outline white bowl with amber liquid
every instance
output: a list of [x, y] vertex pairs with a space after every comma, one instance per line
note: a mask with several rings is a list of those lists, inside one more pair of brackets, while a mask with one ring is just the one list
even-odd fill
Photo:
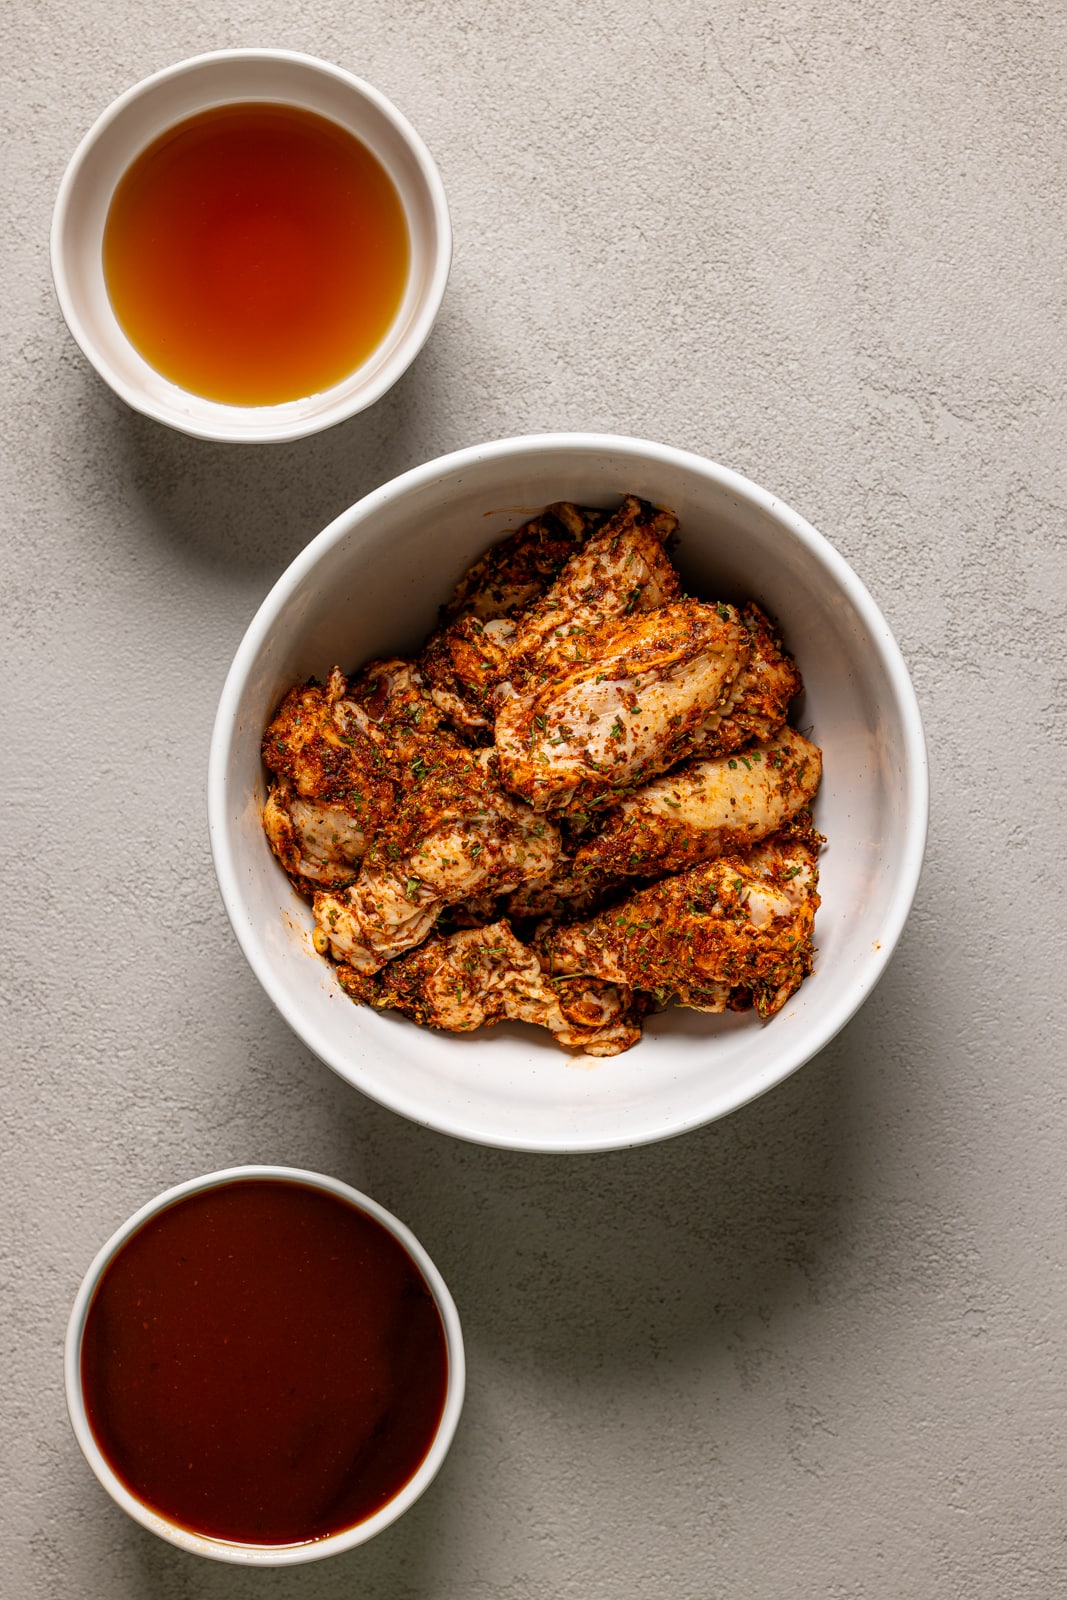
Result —
[[[427, 147], [408, 121], [378, 90], [337, 66], [292, 51], [243, 49], [214, 52], [169, 67], [127, 91], [104, 112], [79, 144], [59, 187], [51, 228], [51, 263], [58, 301], [74, 339], [101, 376], [130, 406], [189, 435], [226, 442], [281, 442], [321, 431], [372, 405], [398, 380], [424, 345], [439, 310], [451, 265], [452, 235], [444, 187]], [[358, 161], [390, 222], [388, 281], [370, 291], [366, 275], [384, 249], [378, 216], [343, 215], [323, 194], [317, 217], [308, 209], [316, 184], [293, 175], [287, 191], [249, 198], [243, 217], [225, 214], [221, 195], [207, 222], [189, 200], [189, 241], [177, 230], [173, 257], [188, 246], [188, 264], [172, 268], [173, 283], [161, 282], [155, 306], [145, 304], [154, 269], [135, 253], [152, 234], [148, 220], [130, 240], [124, 273], [121, 236], [116, 244], [116, 201], [137, 180], [151, 200], [153, 182], [173, 181], [174, 141], [208, 118], [238, 117], [242, 112], [288, 118], [305, 142], [315, 136], [324, 149], [315, 157], [323, 183], [338, 160]], [[206, 313], [214, 317], [219, 339], [204, 339], [199, 366], [190, 331]], [[173, 298], [200, 285], [201, 299], [190, 306]], [[318, 365], [298, 358], [313, 343], [324, 353]], [[235, 342], [226, 367], [220, 366], [231, 336]], [[264, 178], [281, 164], [263, 159]], [[335, 174], [331, 194], [340, 193], [344, 179]], [[160, 189], [160, 211], [172, 209]], [[349, 355], [329, 360], [330, 347]]]
[[[313, 1052], [360, 1091], [419, 1123], [474, 1142], [534, 1151], [587, 1151], [630, 1146], [675, 1135], [727, 1114], [780, 1082], [828, 1044], [870, 994], [886, 967], [913, 901], [925, 848], [929, 792], [921, 717], [908, 672], [887, 623], [859, 577], [821, 535], [777, 497], [725, 467], [672, 447], [614, 435], [562, 434], [494, 441], [417, 467], [367, 496], [312, 540], [277, 582], [240, 642], [217, 712], [209, 765], [209, 819], [214, 860], [224, 903], [243, 951], [277, 1009]], [[806, 682], [793, 718], [823, 750], [823, 777], [815, 807], [815, 823], [827, 842], [820, 859], [821, 906], [815, 918], [816, 969], [779, 1013], [764, 1024], [752, 1012], [712, 1016], [674, 1007], [646, 1020], [641, 1042], [609, 1059], [569, 1055], [541, 1028], [509, 1023], [468, 1035], [450, 1035], [350, 1002], [329, 964], [313, 954], [311, 910], [295, 892], [268, 847], [260, 819], [268, 781], [259, 755], [262, 731], [287, 688], [339, 665], [348, 673], [376, 657], [417, 652], [460, 575], [490, 545], [556, 499], [610, 508], [627, 492], [674, 510], [679, 519], [678, 565], [687, 591], [708, 600], [755, 600], [778, 621]]]

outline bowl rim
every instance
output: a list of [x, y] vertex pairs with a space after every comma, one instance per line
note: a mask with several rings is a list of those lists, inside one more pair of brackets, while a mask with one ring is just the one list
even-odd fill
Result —
[[[278, 48], [236, 47], [204, 52], [161, 68], [123, 91], [98, 116], [79, 141], [62, 175], [53, 207], [49, 239], [50, 268], [57, 301], [74, 341], [102, 380], [132, 409], [189, 436], [215, 442], [260, 444], [281, 443], [321, 433], [373, 405], [397, 382], [425, 345], [440, 309], [451, 268], [454, 236], [443, 181], [429, 149], [407, 117], [374, 85], [333, 63], [304, 52]], [[88, 334], [71, 287], [64, 236], [71, 203], [83, 166], [99, 138], [130, 105], [154, 92], [161, 85], [221, 62], [264, 61], [288, 63], [332, 77], [372, 105], [393, 127], [413, 155], [430, 200], [436, 243], [425, 289], [401, 343], [371, 381], [317, 414], [284, 420], [277, 416], [282, 406], [227, 406], [187, 391], [192, 401], [234, 413], [234, 422], [175, 413], [169, 405], [133, 385], [117, 371]], [[251, 426], [258, 412], [263, 417], [258, 426]]]
[[[780, 498], [739, 473], [694, 452], [626, 435], [589, 432], [559, 432], [515, 436], [461, 449], [412, 468], [365, 495], [331, 521], [290, 563], [263, 600], [240, 642], [222, 689], [211, 739], [208, 765], [207, 794], [210, 844], [220, 893], [239, 945], [260, 984], [297, 1037], [328, 1067], [371, 1099], [421, 1125], [473, 1143], [531, 1153], [585, 1154], [652, 1143], [680, 1135], [739, 1109], [783, 1081], [824, 1049], [854, 1016], [884, 974], [910, 912], [921, 873], [927, 840], [929, 801], [928, 761], [920, 707], [904, 659], [886, 620], [862, 580], [825, 537]], [[607, 1135], [525, 1138], [490, 1135], [466, 1125], [461, 1115], [445, 1114], [430, 1118], [394, 1086], [367, 1086], [357, 1065], [343, 1061], [314, 1022], [275, 990], [268, 965], [242, 925], [239, 877], [229, 844], [226, 805], [229, 747], [244, 683], [284, 604], [321, 558], [343, 540], [352, 537], [392, 501], [437, 479], [456, 476], [484, 460], [519, 454], [582, 453], [594, 450], [643, 459], [706, 478], [769, 513], [785, 525], [846, 595], [864, 623], [883, 668], [901, 718], [906, 770], [906, 803], [901, 864], [881, 928], [879, 949], [869, 953], [866, 968], [813, 1030], [717, 1109], [705, 1114], [687, 1116], [624, 1140]]]
[[[224, 1169], [180, 1182], [144, 1204], [99, 1248], [81, 1282], [68, 1321], [64, 1347], [64, 1384], [69, 1418], [78, 1443], [92, 1471], [113, 1500], [138, 1523], [178, 1547], [219, 1561], [251, 1566], [288, 1566], [321, 1559], [364, 1543], [398, 1519], [426, 1490], [445, 1460], [457, 1429], [465, 1395], [466, 1367], [461, 1323], [455, 1303], [442, 1275], [424, 1247], [407, 1226], [381, 1204], [341, 1180], [311, 1170], [268, 1164], [253, 1164]], [[88, 1311], [101, 1278], [116, 1253], [142, 1225], [184, 1197], [235, 1182], [264, 1179], [299, 1183], [333, 1194], [378, 1221], [407, 1251], [429, 1286], [444, 1326], [448, 1374], [444, 1407], [430, 1447], [415, 1473], [383, 1507], [360, 1523], [324, 1538], [295, 1545], [253, 1545], [202, 1535], [169, 1520], [138, 1499], [118, 1477], [97, 1442], [88, 1419], [81, 1379], [81, 1347]]]

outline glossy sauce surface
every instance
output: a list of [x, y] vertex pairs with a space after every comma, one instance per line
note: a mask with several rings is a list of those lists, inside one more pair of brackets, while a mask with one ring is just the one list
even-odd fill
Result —
[[395, 186], [376, 157], [353, 135], [326, 119], [292, 106], [249, 103], [214, 108], [175, 125], [137, 157], [116, 188], [106, 221], [103, 248], [105, 281], [115, 315], [133, 345], [163, 376], [198, 395], [236, 405], [276, 404], [320, 392], [354, 371], [380, 344], [399, 308], [408, 276], [410, 251], [406, 220]]
[[102, 1278], [88, 1312], [82, 1347], [83, 1388], [91, 1428], [106, 1459], [136, 1497], [171, 1520], [201, 1534], [253, 1544], [290, 1544], [316, 1539], [355, 1525], [378, 1510], [410, 1479], [426, 1455], [442, 1414], [448, 1377], [444, 1326], [427, 1284], [409, 1255], [386, 1228], [334, 1195], [284, 1180], [240, 1180], [182, 1199], [143, 1225], [120, 1249]]

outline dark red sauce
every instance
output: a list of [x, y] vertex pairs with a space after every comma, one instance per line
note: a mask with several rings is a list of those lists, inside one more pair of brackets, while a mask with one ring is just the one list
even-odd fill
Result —
[[407, 1252], [386, 1228], [340, 1198], [292, 1180], [237, 1180], [180, 1200], [144, 1224], [120, 1249], [101, 1279], [89, 1309], [82, 1344], [82, 1380], [90, 1425], [105, 1458], [135, 1496], [171, 1521], [204, 1535], [252, 1544], [290, 1544], [325, 1537], [361, 1522], [380, 1508], [412, 1477], [427, 1453], [443, 1412], [447, 1377], [446, 1334], [427, 1283]]

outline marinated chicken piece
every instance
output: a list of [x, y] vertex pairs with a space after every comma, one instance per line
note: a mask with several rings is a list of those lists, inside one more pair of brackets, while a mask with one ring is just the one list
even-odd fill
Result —
[[430, 640], [420, 660], [420, 665], [435, 707], [462, 735], [476, 739], [491, 739], [500, 686], [507, 676], [510, 663], [510, 647], [516, 631], [516, 623], [507, 616], [485, 620], [470, 613], [440, 629]]
[[615, 907], [585, 921], [549, 932], [537, 945], [538, 953], [550, 974], [584, 974], [652, 994], [662, 1005], [673, 995], [685, 1006], [712, 1012], [753, 1003], [762, 1019], [777, 1012], [813, 967], [813, 917], [818, 904], [816, 855], [820, 841], [806, 814], [749, 854], [717, 858], [639, 891]]
[[[337, 881], [333, 874], [351, 854], [362, 854], [368, 841], [394, 810], [397, 788], [385, 734], [349, 696], [344, 675], [335, 666], [325, 688], [313, 680], [292, 689], [283, 699], [262, 740], [263, 762], [279, 778], [263, 817], [269, 840], [289, 872], [316, 881]], [[336, 831], [337, 842], [328, 836]]]
[[495, 755], [491, 750], [480, 755], [441, 744], [390, 821], [378, 833], [352, 886], [337, 893], [320, 892], [314, 899], [314, 915], [335, 957], [363, 973], [371, 973], [424, 940], [444, 907], [479, 896], [508, 892], [529, 877], [545, 874], [560, 852], [559, 830], [501, 790]]
[[444, 613], [446, 621], [469, 615], [483, 621], [513, 615], [543, 595], [568, 560], [605, 518], [604, 512], [559, 501], [490, 548], [464, 575]]
[[514, 921], [533, 921], [544, 924], [587, 916], [600, 909], [606, 900], [627, 881], [623, 876], [589, 871], [579, 873], [574, 870], [574, 863], [562, 859], [549, 872], [522, 885], [506, 897], [503, 908], [507, 916]]
[[571, 876], [579, 891], [607, 874], [661, 876], [718, 856], [741, 852], [779, 829], [814, 798], [821, 776], [821, 751], [797, 731], [783, 726], [773, 739], [749, 746], [733, 755], [691, 761], [629, 795], [605, 817], [596, 834], [582, 843], [575, 854]]
[[356, 875], [370, 839], [361, 823], [345, 810], [301, 798], [287, 782], [271, 788], [263, 813], [263, 824], [272, 849], [301, 890], [305, 893], [310, 884], [337, 886], [350, 882]]
[[603, 513], [559, 501], [489, 550], [460, 580], [441, 627], [431, 636], [418, 663], [435, 706], [463, 737], [483, 742], [491, 740], [497, 688], [508, 672], [509, 648], [516, 626], [512, 615], [542, 596], [560, 570], [603, 518]]
[[421, 741], [428, 737], [439, 737], [454, 742], [443, 715], [432, 699], [429, 689], [416, 663], [400, 658], [386, 658], [369, 663], [349, 682], [349, 694], [386, 733], [389, 756], [405, 764], [418, 754]]
[[707, 746], [709, 752], [724, 753], [735, 750], [753, 740], [771, 739], [785, 723], [790, 702], [803, 689], [801, 675], [765, 613], [751, 600], [741, 608], [741, 617], [750, 637], [750, 656], [737, 681], [733, 706], [721, 722]]
[[[519, 681], [533, 665], [546, 671], [559, 663], [590, 659], [584, 652], [591, 628], [662, 604], [680, 593], [678, 580], [663, 545], [678, 524], [672, 514], [628, 496], [618, 511], [589, 539], [588, 514], [563, 505], [551, 509], [573, 514], [569, 546], [556, 539], [546, 545], [535, 521], [505, 542], [499, 564], [491, 564], [492, 550], [462, 583], [450, 611], [457, 614], [430, 639], [420, 663], [436, 704], [465, 737], [489, 738], [497, 708], [509, 681]], [[534, 582], [552, 562], [563, 566], [552, 586]], [[564, 565], [559, 559], [562, 549], [570, 556]], [[531, 578], [531, 561], [538, 561]]]
[[396, 1009], [420, 1023], [451, 1032], [467, 1032], [505, 1019], [530, 1022], [549, 1029], [561, 1045], [597, 1056], [614, 1055], [632, 1046], [641, 1036], [640, 1020], [647, 1006], [619, 987], [584, 978], [556, 983], [547, 980], [535, 955], [515, 937], [506, 920], [489, 926], [431, 938], [374, 976], [365, 976], [344, 965], [339, 970], [340, 983], [355, 1000], [382, 1009]]
[[504, 784], [536, 809], [576, 813], [611, 803], [627, 790], [683, 760], [701, 746], [732, 707], [735, 680], [749, 658], [747, 634], [734, 607], [685, 600], [607, 626], [606, 633], [588, 636], [590, 660], [530, 681], [502, 704], [496, 720], [495, 736]]
[[657, 609], [678, 598], [681, 592], [679, 579], [664, 546], [678, 526], [674, 514], [628, 495], [617, 511], [570, 560], [542, 599], [526, 611], [510, 647], [510, 674], [513, 682], [526, 671], [547, 671], [559, 665], [595, 661], [595, 644], [590, 635], [609, 621]]

